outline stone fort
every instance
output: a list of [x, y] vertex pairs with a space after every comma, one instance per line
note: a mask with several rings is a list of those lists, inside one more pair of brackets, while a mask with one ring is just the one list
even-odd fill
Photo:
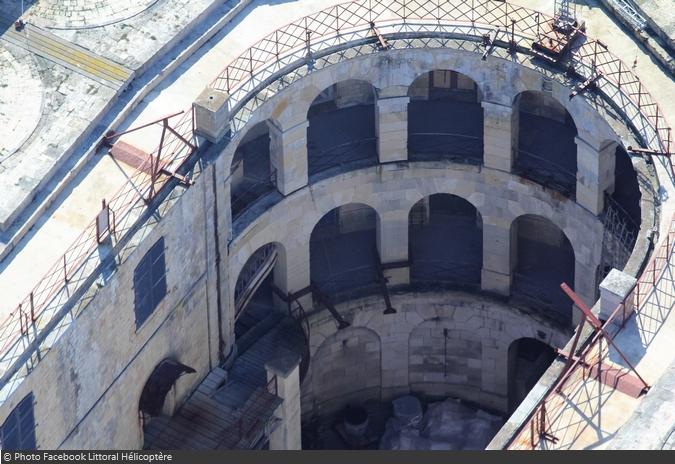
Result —
[[675, 115], [672, 17], [660, 16], [649, 2], [494, 0], [424, 2], [412, 0], [184, 1], [25, 2], [24, 9], [3, 0], [0, 83], [0, 186], [0, 443], [3, 449], [665, 449], [675, 448], [674, 392], [673, 199], [672, 135], [667, 120]]

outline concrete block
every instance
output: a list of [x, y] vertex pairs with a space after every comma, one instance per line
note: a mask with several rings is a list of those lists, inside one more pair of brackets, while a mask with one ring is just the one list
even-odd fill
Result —
[[228, 102], [229, 96], [226, 92], [207, 87], [198, 97], [193, 104], [195, 123], [195, 131], [206, 138], [213, 143], [217, 143], [229, 129], [229, 121]]
[[[625, 303], [625, 314], [628, 315], [635, 309], [633, 299], [628, 297], [637, 283], [637, 279], [617, 269], [612, 269], [600, 284], [600, 296], [601, 302], [598, 317], [602, 320], [607, 320], [618, 306]], [[622, 317], [620, 311], [618, 318]]]

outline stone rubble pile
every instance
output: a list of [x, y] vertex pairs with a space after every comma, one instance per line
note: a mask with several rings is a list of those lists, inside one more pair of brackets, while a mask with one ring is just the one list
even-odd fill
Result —
[[418, 399], [411, 395], [394, 400], [394, 415], [387, 422], [379, 447], [385, 450], [473, 450], [484, 449], [500, 428], [503, 422], [502, 418], [465, 405], [455, 399], [448, 399], [444, 401], [429, 404], [426, 413], [422, 414], [422, 406]]

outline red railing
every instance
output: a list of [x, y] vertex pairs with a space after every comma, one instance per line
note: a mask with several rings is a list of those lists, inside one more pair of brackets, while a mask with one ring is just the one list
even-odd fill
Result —
[[266, 425], [270, 415], [274, 412], [270, 410], [278, 400], [278, 388], [277, 377], [273, 376], [264, 387], [257, 389], [248, 400], [235, 424], [226, 431], [224, 436], [217, 448], [222, 449], [248, 448], [256, 444], [251, 442], [260, 434]]
[[[589, 394], [584, 387], [588, 379], [594, 376], [601, 366], [617, 368], [615, 364], [609, 363], [610, 347], [608, 337], [615, 337], [625, 326], [627, 321], [649, 305], [648, 298], [655, 291], [672, 255], [675, 236], [675, 216], [671, 222], [670, 229], [655, 252], [631, 291], [615, 309], [600, 330], [595, 331], [582, 349], [568, 357], [569, 362], [541, 400], [537, 404], [509, 443], [508, 449], [527, 449], [568, 447], [577, 435], [581, 426], [592, 419], [593, 414], [589, 414], [586, 418], [575, 421], [566, 416], [584, 413], [575, 411], [580, 405], [592, 401], [601, 406], [605, 398], [588, 398]], [[630, 375], [630, 368], [622, 368], [622, 375]]]
[[[193, 115], [191, 111], [177, 113], [161, 120], [163, 128], [160, 144], [109, 202], [105, 202], [102, 210], [23, 300], [0, 324], [0, 405], [24, 376], [25, 377], [77, 315], [77, 308], [65, 314], [60, 314], [64, 306], [99, 267], [104, 259], [104, 247], [113, 248], [118, 241], [134, 224], [147, 205], [196, 148], [193, 144]], [[179, 120], [173, 125], [168, 124], [168, 119], [180, 116]], [[26, 356], [28, 350], [31, 356]]]
[[[454, 45], [450, 40], [484, 42], [485, 34], [493, 34], [491, 52], [506, 58], [511, 53], [532, 54], [531, 45], [550, 29], [552, 18], [530, 9], [494, 0], [453, 0], [449, 1], [399, 0], [359, 0], [334, 6], [304, 17], [273, 32], [257, 42], [229, 64], [211, 85], [229, 93], [228, 105], [231, 112], [231, 128], [235, 132], [243, 127], [253, 111], [283, 87], [304, 76], [310, 67], [315, 69], [362, 54], [376, 53], [381, 50]], [[26, 375], [77, 314], [77, 307], [64, 315], [62, 309], [101, 266], [100, 241], [94, 221], [0, 326], [0, 402], [4, 401], [19, 380]], [[658, 105], [629, 67], [613, 56], [601, 42], [582, 35], [571, 47], [568, 68], [582, 81], [600, 76], [594, 82], [595, 88], [609, 105], [618, 110], [639, 136], [645, 149], [654, 154], [670, 154], [670, 130]], [[162, 140], [145, 167], [149, 174], [140, 169], [107, 206], [114, 223], [110, 229], [110, 239], [113, 244], [131, 228], [144, 210], [147, 202], [195, 148], [185, 141], [192, 141], [194, 125], [192, 114], [188, 111], [175, 128], [164, 126]], [[410, 39], [421, 37], [430, 39], [423, 41]], [[355, 53], [340, 53], [348, 48]]]
[[[382, 49], [381, 40], [387, 40], [387, 49], [430, 47], [430, 43], [416, 43], [411, 37], [472, 38], [481, 43], [486, 34], [494, 34], [489, 44], [510, 52], [533, 54], [532, 45], [551, 31], [552, 18], [534, 10], [495, 0], [453, 0], [449, 1], [401, 0], [358, 0], [333, 6], [299, 19], [278, 29], [261, 39], [232, 61], [212, 83], [212, 87], [229, 93], [228, 107], [232, 115], [233, 131], [241, 128], [255, 108], [274, 95], [281, 88], [306, 75], [309, 70], [297, 71], [306, 65], [316, 69], [346, 58], [333, 56], [341, 50], [369, 43], [371, 47], [356, 54], [375, 53]], [[609, 52], [603, 43], [577, 31], [577, 39], [570, 45], [569, 68], [583, 82], [592, 78], [595, 87], [609, 104], [621, 112], [641, 138], [645, 148], [655, 153], [670, 153], [670, 129], [656, 101], [645, 89], [631, 68]], [[553, 40], [569, 40], [569, 36], [562, 36]], [[447, 41], [438, 46], [454, 46]]]

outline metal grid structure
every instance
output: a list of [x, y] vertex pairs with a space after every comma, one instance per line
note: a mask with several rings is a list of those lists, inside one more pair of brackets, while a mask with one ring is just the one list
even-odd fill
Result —
[[[170, 178], [177, 177], [185, 181], [179, 173], [183, 164], [197, 147], [193, 144], [193, 115], [191, 110], [174, 114], [133, 130], [160, 123], [162, 130], [159, 145], [109, 202], [103, 202], [102, 209], [92, 222], [37, 284], [29, 294], [0, 324], [0, 405], [7, 398], [25, 376], [29, 374], [54, 343], [77, 316], [77, 310], [73, 309], [74, 301], [82, 298], [104, 269], [116, 266], [111, 252], [121, 240], [133, 227], [147, 206]], [[107, 139], [118, 137], [123, 134], [110, 134]], [[176, 117], [176, 123], [170, 123]]]
[[[494, 53], [495, 47], [522, 54], [533, 55], [532, 45], [548, 32], [554, 19], [534, 10], [494, 0], [449, 1], [397, 0], [359, 0], [331, 7], [299, 19], [269, 34], [232, 61], [214, 81], [212, 87], [229, 93], [228, 108], [232, 117], [232, 131], [242, 129], [253, 110], [280, 90], [310, 72], [346, 58], [375, 53], [384, 48], [388, 50], [452, 45], [447, 39], [472, 40], [490, 47], [486, 52]], [[578, 93], [592, 85], [608, 104], [625, 117], [646, 150], [653, 154], [670, 154], [670, 129], [654, 98], [648, 93], [630, 67], [609, 52], [605, 44], [578, 31], [578, 37], [569, 48], [565, 72], [579, 83]], [[553, 47], [562, 48], [568, 46], [565, 36], [551, 40], [560, 41]], [[437, 45], [413, 39], [442, 39]], [[484, 41], [492, 33], [495, 38]]]
[[[312, 71], [347, 59], [393, 49], [452, 47], [502, 57], [524, 56], [522, 62], [550, 75], [550, 68], [545, 64], [541, 66], [529, 59], [533, 54], [531, 46], [546, 32], [553, 19], [533, 10], [494, 0], [447, 1], [399, 0], [360, 0], [334, 6], [302, 18], [267, 35], [230, 63], [213, 83], [213, 87], [227, 92], [232, 131], [237, 132], [245, 125], [253, 111], [276, 93]], [[102, 269], [102, 262], [115, 260], [107, 254], [134, 227], [156, 192], [171, 179], [178, 176], [183, 163], [195, 151], [192, 113], [188, 112], [173, 126], [163, 119], [162, 141], [147, 163], [103, 209], [94, 221], [0, 326], [0, 404], [7, 398], [77, 315], [72, 309], [85, 295]], [[623, 116], [642, 144], [641, 152], [656, 155], [670, 155], [670, 130], [656, 102], [627, 65], [610, 53], [605, 45], [582, 34], [569, 49], [565, 73], [580, 85], [571, 97], [591, 87], [613, 108]]]
[[[508, 449], [545, 449], [570, 447], [586, 423], [599, 419], [599, 408], [605, 403], [613, 387], [608, 387], [599, 393], [591, 393], [587, 383], [588, 379], [597, 379], [602, 371], [611, 373], [616, 379], [629, 377], [632, 371], [637, 377], [638, 387], [646, 390], [650, 386], [631, 368], [618, 366], [610, 361], [610, 354], [616, 355], [617, 350], [611, 348], [611, 341], [624, 327], [629, 319], [653, 310], [655, 305], [651, 300], [658, 297], [658, 287], [672, 258], [675, 238], [675, 216], [671, 221], [669, 231], [655, 252], [635, 285], [623, 301], [618, 305], [600, 330], [595, 330], [585, 344], [577, 352], [573, 347], [570, 353], [566, 355], [567, 364], [557, 379], [530, 413], [508, 445]], [[583, 328], [584, 317], [581, 326], [577, 330], [575, 345]], [[578, 408], [591, 408], [588, 413]], [[666, 285], [672, 285], [671, 281], [667, 280]], [[585, 415], [580, 420], [579, 415]]]

